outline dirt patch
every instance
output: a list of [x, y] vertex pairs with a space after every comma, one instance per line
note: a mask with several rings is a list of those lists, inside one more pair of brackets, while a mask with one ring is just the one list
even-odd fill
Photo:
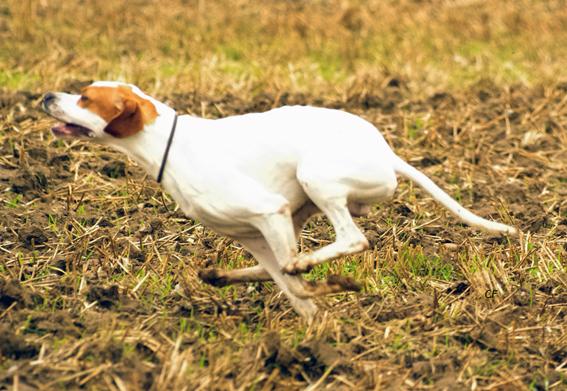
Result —
[[0, 306], [5, 309], [9, 307], [15, 303], [21, 307], [24, 307], [31, 302], [31, 297], [29, 293], [23, 288], [18, 280], [0, 278]]
[[294, 348], [286, 345], [286, 343], [281, 341], [280, 334], [273, 332], [269, 332], [262, 339], [259, 345], [265, 372], [272, 373], [275, 369], [282, 375], [288, 377], [304, 377], [306, 380], [319, 377], [327, 370], [332, 370], [336, 368], [343, 370], [348, 370], [349, 364], [347, 356], [327, 342], [321, 339], [317, 339], [306, 341]]
[[319, 372], [316, 376], [320, 376], [325, 369], [340, 366], [344, 367], [348, 365], [348, 362], [343, 354], [326, 342], [318, 339], [319, 340], [314, 340], [305, 342], [298, 347], [298, 351], [303, 355], [303, 362], [304, 367], [312, 372]]
[[15, 334], [8, 326], [0, 324], [0, 357], [2, 356], [17, 360], [29, 359], [36, 356], [39, 352], [39, 348], [36, 344], [28, 342], [25, 338], [20, 335]]
[[101, 170], [101, 173], [111, 178], [117, 178], [124, 177], [126, 174], [126, 166], [124, 162], [120, 161], [116, 161], [114, 162], [108, 162], [110, 163], [104, 165]]
[[[36, 109], [37, 94], [0, 93], [0, 111], [4, 116], [0, 171], [5, 208], [0, 208], [0, 364], [4, 369], [19, 365], [22, 382], [37, 387], [64, 377], [63, 387], [106, 387], [117, 379], [133, 389], [230, 388], [302, 389], [324, 377], [321, 387], [371, 389], [486, 387], [509, 383], [516, 388], [560, 380], [558, 368], [565, 360], [563, 339], [567, 305], [564, 266], [567, 227], [563, 130], [567, 125], [561, 113], [564, 94], [558, 88], [539, 89], [511, 88], [504, 90], [482, 83], [461, 94], [440, 91], [418, 100], [409, 92], [408, 81], [392, 78], [380, 91], [354, 92], [338, 100], [291, 93], [265, 93], [249, 98], [188, 93], [164, 97], [181, 112], [188, 110], [214, 118], [231, 114], [265, 110], [285, 104], [312, 104], [346, 109], [376, 124], [398, 153], [428, 175], [462, 203], [484, 217], [505, 220], [531, 234], [520, 243], [501, 236], [484, 235], [456, 221], [419, 189], [403, 180], [394, 200], [375, 206], [369, 216], [355, 219], [370, 241], [371, 248], [365, 255], [335, 261], [312, 273], [315, 280], [334, 275], [344, 276], [335, 283], [362, 291], [317, 300], [323, 311], [311, 327], [302, 323], [272, 283], [211, 287], [198, 280], [198, 273], [224, 286], [218, 275], [206, 275], [206, 270], [248, 267], [255, 263], [239, 244], [216, 235], [182, 215], [170, 198], [122, 155], [99, 146], [82, 143], [62, 144], [49, 135], [50, 122]], [[334, 240], [335, 235], [325, 218], [312, 219], [301, 237], [301, 250], [316, 249]], [[45, 344], [44, 362], [20, 367], [38, 356]], [[13, 375], [0, 379], [0, 388], [13, 385]], [[484, 296], [489, 289], [498, 293], [490, 299]], [[83, 82], [76, 82], [68, 88], [76, 90]]]
[[17, 194], [28, 195], [36, 195], [40, 193], [46, 192], [49, 184], [47, 170], [43, 169], [36, 169], [32, 171], [30, 170], [25, 170], [12, 179], [12, 191]]
[[43, 230], [37, 227], [30, 227], [28, 228], [22, 228], [18, 234], [20, 238], [21, 242], [25, 248], [30, 249], [34, 249], [41, 246], [48, 241], [48, 237]]
[[60, 337], [66, 337], [76, 338], [80, 337], [84, 326], [79, 320], [73, 318], [73, 316], [66, 310], [57, 310], [53, 312], [42, 312], [34, 311], [29, 313], [27, 318], [28, 324], [25, 333], [39, 335], [51, 334]]
[[122, 301], [122, 297], [119, 292], [119, 287], [116, 285], [112, 285], [108, 287], [94, 286], [90, 287], [86, 295], [87, 300], [91, 302], [97, 302], [98, 306], [105, 309], [111, 309], [115, 308], [120, 305]]

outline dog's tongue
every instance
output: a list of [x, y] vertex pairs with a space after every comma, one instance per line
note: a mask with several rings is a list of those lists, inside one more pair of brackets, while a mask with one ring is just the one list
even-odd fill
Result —
[[51, 128], [52, 132], [63, 135], [64, 134], [71, 134], [71, 131], [67, 125], [68, 124], [62, 123], [57, 123], [56, 125]]
[[66, 136], [75, 137], [84, 136], [88, 136], [89, 130], [81, 126], [72, 124], [64, 123], [59, 123], [51, 129], [53, 133], [57, 136]]

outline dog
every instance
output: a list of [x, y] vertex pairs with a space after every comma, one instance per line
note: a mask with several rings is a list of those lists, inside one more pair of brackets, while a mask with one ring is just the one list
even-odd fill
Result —
[[[224, 271], [213, 269], [202, 270], [199, 274], [204, 281], [216, 285], [273, 280], [289, 299], [294, 309], [307, 320], [312, 320], [317, 310], [313, 297], [318, 295], [358, 289], [356, 281], [335, 275], [320, 283], [307, 282], [300, 275], [317, 265], [341, 256], [358, 253], [368, 248], [369, 243], [351, 217], [369, 214], [371, 204], [392, 198], [397, 185], [397, 174], [414, 181], [458, 218], [470, 225], [490, 232], [515, 235], [519, 232], [513, 227], [479, 217], [463, 207], [421, 172], [408, 164], [395, 154], [375, 126], [358, 116], [339, 110], [306, 106], [285, 106], [261, 113], [253, 113], [212, 120], [188, 115], [177, 115], [174, 109], [144, 93], [137, 86], [116, 82], [96, 82], [82, 89], [80, 95], [57, 92], [44, 94], [42, 106], [47, 114], [62, 122], [51, 129], [55, 136], [89, 139], [127, 154], [152, 176], [156, 176], [185, 214], [217, 232], [241, 243], [257, 259], [258, 265], [240, 270]], [[335, 242], [309, 253], [298, 253], [296, 242], [303, 225], [315, 213], [323, 213], [333, 226], [336, 236]]]

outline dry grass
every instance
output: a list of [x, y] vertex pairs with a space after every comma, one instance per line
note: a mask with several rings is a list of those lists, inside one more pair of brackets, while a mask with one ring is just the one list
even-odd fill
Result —
[[257, 93], [261, 91], [296, 91], [340, 95], [359, 85], [393, 76], [405, 80], [415, 91], [460, 88], [484, 78], [500, 83], [538, 84], [564, 77], [567, 57], [567, 9], [562, 1], [429, 1], [266, 1], [260, 5], [246, 0], [232, 1], [168, 1], [167, 6], [158, 1], [140, 1], [88, 2], [84, 4], [60, 0], [9, 0], [0, 10], [5, 16], [0, 27], [0, 82], [14, 88], [42, 89], [62, 87], [68, 79], [124, 79], [139, 85], [151, 92], [169, 93], [180, 90], [213, 93]]
[[[19, 389], [317, 389], [564, 389], [567, 385], [567, 87], [560, 83], [564, 74], [567, 13], [561, 2], [440, 2], [302, 2], [196, 2], [115, 2], [11, 1], [0, 7], [0, 126], [0, 387]], [[491, 237], [461, 225], [410, 183], [402, 182], [393, 202], [376, 206], [369, 217], [357, 220], [371, 242], [371, 251], [318, 267], [309, 277], [318, 279], [330, 272], [351, 275], [364, 284], [364, 293], [333, 296], [319, 301], [324, 310], [313, 326], [302, 323], [271, 283], [216, 289], [201, 284], [195, 276], [198, 269], [215, 263], [230, 269], [254, 263], [238, 245], [183, 217], [169, 197], [122, 155], [84, 143], [55, 140], [47, 130], [51, 122], [36, 109], [40, 94], [47, 89], [77, 89], [85, 80], [122, 77], [171, 102], [178, 110], [213, 117], [263, 109], [287, 103], [307, 103], [342, 108], [363, 116], [378, 126], [396, 151], [475, 211], [519, 226], [525, 232], [518, 241]], [[334, 237], [324, 219], [311, 221], [302, 235], [302, 250], [323, 245]]]

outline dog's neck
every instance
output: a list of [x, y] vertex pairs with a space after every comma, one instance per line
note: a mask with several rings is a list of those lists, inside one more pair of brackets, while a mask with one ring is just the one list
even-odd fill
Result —
[[[160, 102], [152, 99], [152, 102], [156, 107], [158, 114], [154, 122], [145, 126], [143, 130], [133, 136], [121, 139], [114, 138], [104, 143], [126, 154], [139, 164], [152, 178], [156, 179], [162, 163], [168, 140], [176, 114], [175, 110]], [[167, 167], [164, 173], [164, 178], [167, 177]], [[172, 143], [175, 144], [175, 138]]]

